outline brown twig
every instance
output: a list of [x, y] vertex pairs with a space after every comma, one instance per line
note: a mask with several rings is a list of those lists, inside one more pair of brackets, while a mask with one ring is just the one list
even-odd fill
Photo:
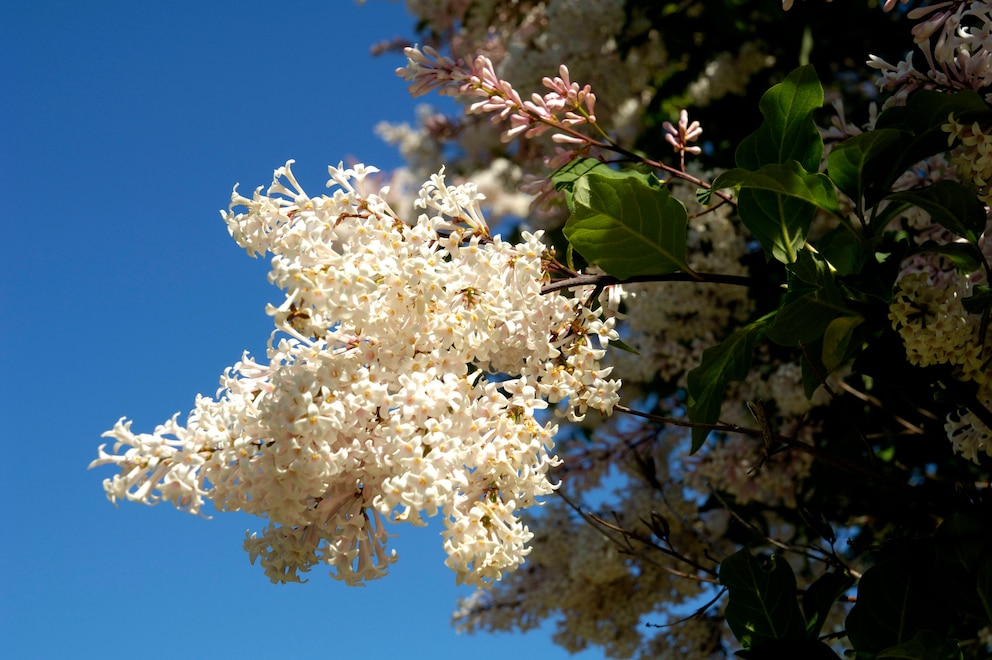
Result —
[[[653, 564], [665, 572], [677, 577], [716, 584], [717, 570], [708, 568], [689, 558], [684, 556], [673, 550], [659, 545], [652, 540], [618, 526], [610, 523], [595, 515], [585, 511], [565, 495], [560, 488], [554, 492], [584, 520], [600, 530], [604, 537], [621, 547], [627, 548], [630, 553], [639, 556]], [[682, 571], [663, 565], [636, 551], [630, 543], [631, 539], [648, 546], [676, 560], [686, 564], [706, 575], [699, 575]], [[619, 534], [625, 543], [603, 530]]]
[[575, 274], [570, 277], [552, 282], [543, 286], [541, 293], [545, 294], [558, 290], [581, 286], [607, 286], [611, 285], [641, 282], [703, 282], [717, 284], [726, 284], [749, 287], [764, 286], [784, 290], [784, 284], [757, 281], [750, 277], [712, 273], [697, 273], [676, 272], [662, 275], [642, 275], [625, 278], [618, 278], [614, 276], [605, 274]]
[[[770, 452], [770, 456], [785, 450], [796, 450], [810, 455], [814, 458], [837, 469], [859, 476], [871, 482], [907, 492], [912, 489], [904, 482], [896, 480], [877, 471], [842, 457], [831, 454], [816, 446], [807, 444], [780, 434], [773, 434], [772, 438], [783, 446]], [[633, 410], [625, 406], [617, 405], [615, 410], [661, 423], [688, 428], [700, 428], [718, 432], [735, 433], [757, 438], [762, 438], [764, 434], [763, 430], [746, 428], [733, 424], [706, 424], [655, 415]]]

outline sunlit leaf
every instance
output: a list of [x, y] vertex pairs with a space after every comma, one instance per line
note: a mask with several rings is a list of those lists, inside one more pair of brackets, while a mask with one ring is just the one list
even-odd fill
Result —
[[608, 273], [622, 279], [637, 275], [658, 275], [688, 269], [686, 258], [686, 238], [687, 216], [685, 207], [665, 189], [650, 186], [638, 176], [607, 176], [595, 173], [583, 176], [574, 183], [572, 199], [572, 213], [563, 230], [571, 245], [590, 263], [594, 263]]
[[[815, 172], [807, 172], [797, 161], [789, 161], [781, 164], [775, 163], [766, 165], [755, 171], [739, 168], [728, 170], [717, 177], [713, 184], [714, 188], [719, 189], [737, 186], [748, 189], [769, 191], [780, 195], [797, 198], [810, 203], [834, 215], [841, 215], [834, 186], [826, 175]], [[783, 218], [782, 222], [788, 222], [789, 218]]]
[[742, 140], [735, 154], [737, 166], [754, 171], [764, 165], [795, 160], [807, 171], [817, 171], [823, 151], [822, 139], [812, 119], [812, 112], [823, 105], [823, 90], [812, 66], [806, 65], [793, 70], [782, 83], [773, 86], [762, 96], [759, 106], [764, 118], [762, 125], [753, 133]]

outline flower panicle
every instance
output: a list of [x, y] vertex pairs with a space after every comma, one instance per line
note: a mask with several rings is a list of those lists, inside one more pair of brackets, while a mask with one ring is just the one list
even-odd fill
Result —
[[469, 105], [467, 111], [471, 114], [491, 114], [494, 121], [508, 121], [510, 125], [501, 135], [502, 141], [509, 142], [518, 137], [532, 139], [553, 130], [552, 139], [559, 144], [584, 145], [594, 143], [593, 139], [575, 129], [584, 125], [596, 125], [595, 107], [596, 97], [589, 84], [582, 86], [572, 81], [565, 65], [559, 66], [559, 76], [543, 78], [542, 83], [549, 91], [543, 94], [533, 93], [528, 100], [524, 99], [511, 83], [500, 78], [491, 59], [480, 55], [470, 62], [459, 64], [428, 46], [405, 48], [408, 64], [395, 72], [410, 84], [409, 91], [415, 97], [433, 91], [446, 95], [455, 95], [478, 99]]
[[421, 185], [414, 222], [404, 222], [370, 186], [378, 180], [376, 168], [361, 165], [329, 167], [331, 194], [311, 198], [287, 165], [277, 170], [268, 194], [232, 195], [232, 207], [223, 215], [234, 238], [252, 254], [272, 253], [270, 281], [285, 291], [285, 302], [267, 308], [275, 327], [263, 360], [246, 355], [223, 374], [216, 398], [200, 396], [184, 425], [175, 417], [149, 434], [135, 434], [123, 419], [107, 435], [116, 441], [111, 451], [103, 444], [90, 467], [111, 466], [119, 472], [103, 483], [109, 499], [155, 504], [165, 500], [196, 514], [208, 500], [219, 511], [243, 511], [269, 520], [268, 530], [247, 536], [244, 548], [274, 582], [297, 581], [315, 565], [326, 565], [334, 577], [353, 585], [385, 575], [396, 554], [387, 549], [386, 523], [423, 524], [426, 517], [439, 516], [446, 522], [445, 548], [459, 581], [478, 585], [494, 581], [523, 562], [531, 536], [518, 513], [555, 489], [548, 471], [560, 462], [553, 453], [557, 425], [547, 413], [578, 420], [590, 409], [609, 415], [618, 401], [619, 384], [602, 364], [607, 343], [616, 338], [615, 321], [601, 308], [588, 310], [585, 295], [541, 294], [551, 266], [542, 232], [523, 232], [516, 243], [492, 236], [481, 207], [484, 196], [472, 182], [449, 185], [443, 169]]

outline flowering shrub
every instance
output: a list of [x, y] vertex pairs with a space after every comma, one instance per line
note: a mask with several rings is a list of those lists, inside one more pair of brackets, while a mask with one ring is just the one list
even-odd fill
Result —
[[[270, 527], [244, 544], [273, 581], [292, 581], [320, 562], [349, 584], [382, 576], [395, 557], [386, 550], [386, 524], [442, 516], [447, 562], [461, 581], [487, 586], [459, 604], [455, 623], [465, 630], [529, 628], [555, 617], [557, 641], [571, 651], [598, 644], [612, 657], [745, 657], [980, 658], [992, 651], [992, 502], [988, 492], [992, 442], [990, 150], [992, 9], [985, 2], [883, 3], [917, 49], [897, 65], [872, 54], [866, 68], [880, 72], [881, 106], [843, 71], [807, 64], [786, 71], [777, 61], [784, 47], [767, 39], [778, 19], [733, 3], [597, 3], [598, 21], [583, 21], [576, 1], [412, 3], [431, 45], [406, 47], [407, 64], [398, 70], [416, 96], [436, 91], [461, 100], [466, 117], [444, 118], [427, 110], [421, 129], [383, 127], [388, 138], [407, 146], [414, 174], [446, 149], [413, 137], [445, 137], [463, 148], [411, 196], [395, 172], [396, 189], [371, 190], [374, 168], [330, 168], [333, 195], [312, 199], [299, 188], [287, 163], [265, 194], [234, 195], [225, 219], [235, 240], [251, 254], [273, 254], [271, 281], [285, 290], [265, 363], [246, 356], [224, 375], [217, 399], [200, 397], [184, 426], [175, 417], [151, 434], [134, 434], [123, 420], [108, 434], [116, 443], [92, 464], [118, 466], [104, 486], [112, 500], [164, 501], [198, 514], [208, 499], [219, 510], [244, 510], [269, 519]], [[734, 26], [741, 32], [703, 61], [671, 51], [715, 4], [728, 13], [697, 39], [708, 44]], [[708, 109], [766, 75], [753, 123], [706, 120]], [[780, 9], [826, 16], [856, 9], [786, 1]], [[535, 76], [550, 52], [576, 54]], [[527, 97], [513, 76], [544, 87]], [[530, 215], [515, 225], [497, 207]], [[521, 190], [533, 200], [529, 213], [517, 204]], [[420, 208], [417, 218], [392, 209]], [[664, 87], [681, 76], [678, 94]]]

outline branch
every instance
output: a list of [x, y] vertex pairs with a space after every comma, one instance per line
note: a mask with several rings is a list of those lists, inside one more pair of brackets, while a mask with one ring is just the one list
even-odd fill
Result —
[[[626, 546], [633, 552], [633, 548], [629, 543], [629, 539], [633, 539], [658, 551], [670, 557], [688, 565], [700, 572], [713, 577], [692, 574], [677, 570], [654, 561], [643, 555], [639, 555], [662, 570], [674, 576], [713, 584], [717, 584], [717, 572], [702, 565], [674, 551], [659, 545], [651, 540], [612, 524], [593, 514], [587, 513], [564, 494], [560, 488], [554, 492], [586, 522], [596, 527], [620, 534], [628, 542]], [[623, 543], [604, 531], [600, 531], [606, 538], [619, 546], [624, 547]]]
[[581, 286], [607, 286], [611, 285], [641, 282], [703, 282], [717, 284], [726, 284], [749, 287], [773, 287], [779, 290], [785, 290], [786, 284], [761, 281], [746, 276], [728, 275], [716, 273], [693, 273], [678, 272], [661, 275], [639, 275], [623, 279], [607, 274], [577, 274], [558, 281], [554, 281], [542, 287], [542, 295], [558, 290]]
[[[790, 449], [806, 453], [828, 465], [845, 472], [856, 475], [874, 483], [905, 492], [912, 492], [912, 488], [904, 481], [896, 480], [888, 476], [842, 457], [833, 455], [814, 445], [810, 445], [780, 434], [772, 434], [771, 438], [783, 446], [769, 452], [772, 455]], [[701, 428], [724, 433], [736, 433], [762, 439], [767, 433], [760, 429], [751, 429], [732, 424], [706, 424], [670, 418], [633, 410], [625, 406], [618, 405], [613, 409], [661, 423], [687, 428]]]

